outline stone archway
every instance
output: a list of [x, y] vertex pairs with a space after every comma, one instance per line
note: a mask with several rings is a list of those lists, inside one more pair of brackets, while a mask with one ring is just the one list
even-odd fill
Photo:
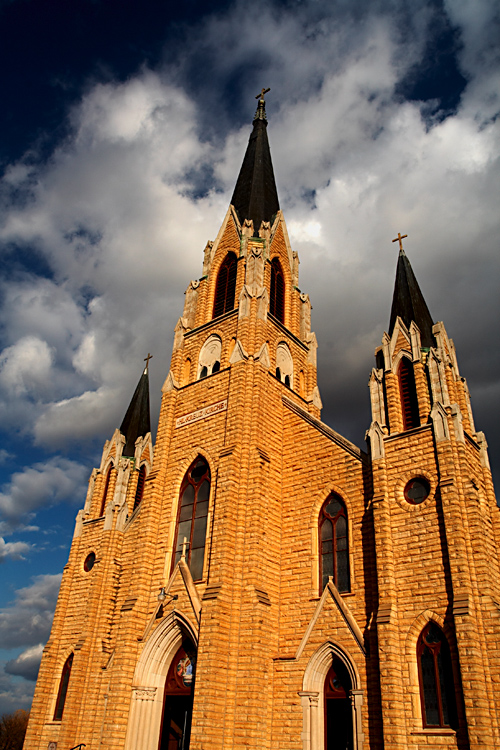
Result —
[[327, 676], [334, 661], [339, 661], [346, 669], [351, 685], [349, 698], [351, 702], [353, 750], [362, 750], [364, 737], [362, 729], [361, 716], [361, 709], [363, 701], [363, 691], [361, 690], [360, 677], [353, 660], [347, 651], [334, 642], [328, 641], [321, 646], [311, 658], [305, 670], [303, 682], [303, 689], [300, 693], [303, 711], [303, 750], [324, 750], [325, 727], [324, 722], [325, 711], [324, 698], [324, 687]]
[[148, 639], [137, 665], [134, 676], [128, 725], [125, 746], [125, 750], [157, 750], [161, 728], [165, 683], [170, 664], [187, 636], [196, 647], [197, 641], [197, 631], [188, 619], [179, 612], [173, 611], [159, 626]]

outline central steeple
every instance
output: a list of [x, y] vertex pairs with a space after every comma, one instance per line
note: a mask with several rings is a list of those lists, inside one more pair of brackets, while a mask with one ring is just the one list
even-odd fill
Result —
[[259, 237], [259, 230], [262, 221], [271, 222], [280, 208], [274, 175], [267, 133], [267, 120], [263, 93], [255, 98], [259, 98], [258, 106], [253, 123], [253, 128], [231, 201], [241, 222], [248, 218], [253, 221], [254, 235]]

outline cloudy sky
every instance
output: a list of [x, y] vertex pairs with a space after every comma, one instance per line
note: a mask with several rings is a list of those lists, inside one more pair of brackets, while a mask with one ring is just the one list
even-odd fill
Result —
[[498, 14], [495, 0], [263, 0], [182, 1], [158, 0], [0, 0], [1, 113], [0, 278], [0, 646], [0, 712], [29, 707], [43, 642], [47, 639], [61, 572], [67, 558], [75, 514], [83, 503], [90, 469], [98, 463], [103, 443], [121, 421], [149, 350], [154, 356], [151, 365], [152, 423], [156, 423], [161, 385], [168, 370], [173, 330], [189, 280], [200, 276], [204, 244], [216, 236], [231, 195], [250, 132], [258, 90], [268, 85], [269, 136], [280, 199], [294, 248], [301, 258], [301, 289], [310, 293], [319, 348], [319, 378], [326, 422], [362, 447], [370, 419], [367, 383], [374, 351], [388, 325], [397, 256], [396, 233], [409, 234], [404, 244], [434, 319], [443, 320], [456, 345], [462, 374], [468, 379], [478, 429], [485, 430], [498, 479], [500, 443], [496, 426], [499, 408], [498, 301], [500, 214]]

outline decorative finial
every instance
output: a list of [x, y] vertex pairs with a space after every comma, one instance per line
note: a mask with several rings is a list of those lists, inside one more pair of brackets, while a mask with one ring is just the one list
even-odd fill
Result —
[[148, 371], [149, 364], [149, 360], [153, 358], [153, 354], [152, 356], [149, 352], [146, 358], [144, 358], [145, 363], [146, 361], [146, 366], [144, 372], [145, 375]]
[[408, 236], [407, 234], [403, 235], [400, 234], [402, 233], [398, 233], [398, 236], [394, 239], [391, 241], [394, 242], [399, 241], [399, 244], [400, 252], [404, 252], [402, 240], [405, 238], [409, 237]]
[[254, 98], [259, 99], [257, 111], [254, 118], [254, 122], [258, 120], [268, 121], [267, 120], [265, 109], [265, 96], [270, 90], [270, 88], [262, 88], [261, 92]]
[[186, 537], [184, 537], [183, 541], [182, 550], [181, 559], [185, 560], [186, 556], [186, 546], [188, 542]]
[[265, 102], [264, 97], [270, 90], [270, 88], [262, 88], [261, 92], [254, 98], [259, 99], [261, 100], [259, 101]]

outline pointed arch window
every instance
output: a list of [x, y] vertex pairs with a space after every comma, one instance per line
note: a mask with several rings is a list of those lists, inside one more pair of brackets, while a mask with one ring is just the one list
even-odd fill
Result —
[[104, 515], [111, 477], [112, 470], [113, 466], [110, 464], [107, 472], [104, 487], [101, 505], [100, 512], [100, 517]]
[[270, 303], [269, 308], [270, 313], [281, 322], [284, 323], [284, 287], [285, 289], [283, 272], [279, 260], [275, 256], [271, 263]]
[[215, 318], [234, 309], [235, 303], [235, 296], [237, 269], [237, 259], [235, 253], [228, 252], [218, 272], [214, 301], [213, 318]]
[[62, 719], [71, 672], [74, 654], [72, 652], [64, 664], [61, 676], [55, 710], [53, 720], [56, 721], [61, 721]]
[[140, 468], [139, 473], [136, 490], [134, 501], [133, 511], [135, 511], [142, 501], [144, 493], [146, 474], [146, 466], [142, 465]]
[[398, 372], [403, 420], [403, 429], [406, 430], [420, 426], [420, 422], [413, 366], [411, 362], [404, 356], [400, 363]]
[[421, 633], [417, 645], [417, 654], [423, 723], [423, 727], [457, 727], [457, 716], [454, 683], [450, 651], [447, 639], [439, 626], [434, 622], [430, 622]]
[[350, 588], [347, 516], [346, 507], [342, 500], [337, 494], [332, 492], [324, 503], [320, 513], [319, 526], [320, 569], [321, 587], [321, 592], [325, 587], [331, 575], [339, 592], [349, 592]]
[[210, 469], [206, 460], [199, 455], [186, 473], [181, 488], [175, 542], [175, 550], [173, 566], [181, 559], [184, 541], [186, 539], [186, 560], [194, 580], [200, 580], [203, 575], [203, 570], [211, 480]]

